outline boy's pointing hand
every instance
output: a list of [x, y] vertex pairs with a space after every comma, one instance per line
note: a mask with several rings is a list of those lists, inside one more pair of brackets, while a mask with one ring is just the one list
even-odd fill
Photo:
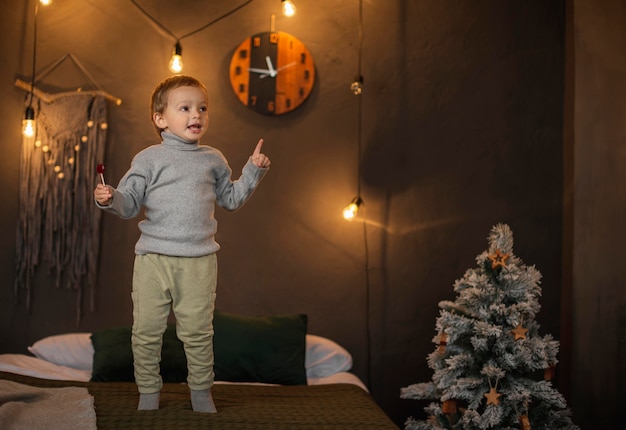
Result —
[[263, 139], [260, 139], [256, 146], [251, 158], [253, 163], [258, 167], [263, 168], [267, 168], [271, 165], [270, 160], [265, 154], [261, 153], [263, 143]]

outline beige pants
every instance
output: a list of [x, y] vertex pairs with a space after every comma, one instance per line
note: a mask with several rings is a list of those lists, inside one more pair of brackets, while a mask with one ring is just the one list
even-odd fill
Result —
[[163, 385], [159, 366], [164, 333], [171, 307], [175, 316], [177, 337], [183, 342], [187, 359], [188, 375], [187, 383], [191, 389], [202, 390], [212, 387], [214, 379], [213, 334], [213, 317], [216, 294], [217, 274], [217, 259], [215, 254], [194, 258], [174, 257], [156, 254], [148, 254], [135, 256], [132, 297], [133, 305], [132, 349], [133, 350], [135, 379], [140, 393], [152, 393], [160, 391]]

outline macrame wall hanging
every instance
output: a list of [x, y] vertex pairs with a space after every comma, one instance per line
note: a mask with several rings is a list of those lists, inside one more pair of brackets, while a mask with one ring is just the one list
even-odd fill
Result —
[[[93, 190], [98, 181], [96, 165], [103, 160], [107, 133], [107, 99], [119, 100], [99, 89], [95, 91], [71, 91], [50, 95], [29, 86], [28, 90], [35, 94], [34, 103], [36, 114], [37, 132], [34, 138], [22, 138], [19, 179], [19, 211], [16, 238], [16, 259], [17, 271], [15, 287], [15, 297], [25, 297], [27, 310], [31, 307], [34, 277], [39, 266], [43, 266], [49, 275], [54, 276], [56, 288], [67, 288], [76, 291], [77, 324], [81, 320], [83, 303], [87, 295], [90, 309], [94, 309], [101, 211], [94, 206]], [[57, 64], [69, 58], [91, 79], [75, 57], [69, 54], [60, 60]], [[23, 82], [18, 80], [16, 86], [24, 87]]]

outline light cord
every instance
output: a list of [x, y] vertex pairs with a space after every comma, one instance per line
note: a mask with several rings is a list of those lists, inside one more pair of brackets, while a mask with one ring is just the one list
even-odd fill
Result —
[[149, 19], [158, 27], [163, 31], [172, 37], [177, 42], [183, 39], [193, 35], [209, 27], [234, 13], [245, 6], [252, 2], [254, 0], [248, 0], [221, 16], [194, 30], [179, 37], [178, 37], [171, 31], [155, 18], [151, 15], [135, 0], [130, 1]]
[[[372, 361], [371, 319], [371, 287], [369, 273], [369, 246], [368, 241], [366, 217], [364, 212], [362, 221], [363, 231], [364, 257], [365, 285], [365, 313], [366, 325], [367, 377], [366, 377], [368, 388], [371, 389]], [[361, 200], [361, 164], [362, 142], [362, 96], [359, 92], [357, 106], [358, 110], [357, 115], [358, 119], [357, 124], [357, 196]], [[363, 1], [359, 0], [358, 53], [358, 71], [357, 80], [362, 83], [363, 78], [361, 74], [362, 70], [363, 32]], [[361, 211], [366, 211], [366, 205], [363, 203]]]
[[34, 24], [33, 33], [33, 50], [32, 65], [31, 86], [28, 106], [32, 107], [33, 96], [35, 85], [35, 81], [36, 61], [37, 39], [37, 19], [39, 7], [39, 0], [35, 0]]

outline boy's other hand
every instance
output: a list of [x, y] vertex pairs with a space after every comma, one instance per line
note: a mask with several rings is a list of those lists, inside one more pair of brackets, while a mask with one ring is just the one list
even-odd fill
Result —
[[99, 183], [94, 191], [94, 196], [96, 200], [99, 204], [103, 206], [107, 206], [111, 204], [112, 198], [112, 191], [110, 187]]

